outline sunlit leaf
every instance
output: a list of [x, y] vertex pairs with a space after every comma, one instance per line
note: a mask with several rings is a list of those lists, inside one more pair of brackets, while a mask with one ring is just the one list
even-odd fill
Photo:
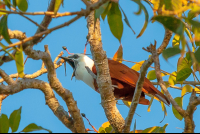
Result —
[[169, 124], [166, 124], [162, 127], [156, 126], [148, 128], [142, 131], [142, 133], [165, 133], [165, 130], [168, 125]]
[[169, 58], [178, 54], [180, 54], [181, 50], [179, 48], [175, 47], [170, 47], [166, 49], [162, 52], [163, 59], [164, 58], [166, 60]]
[[181, 97], [182, 97], [188, 92], [192, 92], [193, 88], [193, 87], [189, 85], [185, 85], [182, 89], [181, 93]]
[[[155, 70], [152, 70], [148, 72], [147, 77], [149, 80], [153, 80], [157, 78], [156, 75], [156, 74]], [[165, 76], [165, 74], [163, 73], [161, 73], [161, 76]]]
[[27, 0], [16, 0], [16, 4], [20, 10], [24, 12], [27, 11], [28, 7], [28, 4]]
[[192, 69], [190, 68], [185, 68], [183, 69], [178, 72], [177, 71], [177, 75], [176, 80], [179, 81], [183, 81], [188, 78], [191, 74], [192, 73]]
[[141, 31], [137, 37], [137, 38], [141, 36], [142, 36], [142, 35], [144, 32], [148, 24], [149, 16], [148, 12], [145, 7], [141, 2], [140, 0], [131, 0], [138, 4], [143, 11], [144, 11], [145, 17], [145, 22]]
[[23, 50], [22, 45], [21, 45], [19, 50], [18, 48], [15, 54], [15, 61], [17, 69], [18, 74], [20, 78], [23, 78], [25, 74], [24, 73], [24, 65]]
[[110, 121], [103, 123], [101, 127], [99, 128], [98, 132], [101, 133], [110, 133], [113, 129], [109, 122]]
[[[166, 116], [167, 116], [167, 112], [164, 102], [161, 101], [162, 112], [163, 110], [165, 115]], [[161, 93], [165, 94], [164, 93], [164, 92], [161, 88]]]
[[172, 44], [173, 47], [178, 47], [179, 49], [180, 41], [180, 36], [176, 34], [173, 39]]
[[183, 69], [186, 68], [190, 68], [192, 65], [192, 61], [187, 59], [188, 58], [182, 58], [184, 59], [179, 58], [177, 66], [177, 72], [178, 72]]
[[7, 116], [8, 115], [2, 114], [0, 117], [0, 133], [8, 133], [9, 129], [9, 120]]
[[123, 33], [123, 25], [121, 12], [119, 8], [118, 3], [112, 2], [112, 5], [110, 10], [107, 15], [108, 19], [108, 23], [111, 31], [114, 36], [120, 41], [118, 42], [121, 42], [121, 38]]
[[5, 3], [8, 8], [10, 9], [11, 4], [10, 0], [4, 0]]
[[131, 102], [122, 100], [125, 105], [130, 108]]
[[[192, 37], [191, 33], [186, 27], [185, 31], [190, 40], [193, 40]], [[193, 45], [194, 45], [193, 41], [192, 44]]]
[[133, 66], [130, 68], [136, 71], [140, 71], [140, 69], [142, 65], [145, 61], [141, 61], [137, 63]]
[[128, 26], [133, 32], [135, 35], [135, 32], [132, 28], [125, 13], [121, 7], [119, 6], [125, 18], [124, 20]]
[[55, 0], [54, 13], [56, 15], [60, 7], [60, 6], [63, 2], [63, 0]]
[[21, 132], [27, 132], [25, 133], [30, 132], [42, 130], [49, 131], [47, 132], [51, 133], [53, 132], [40, 126], [38, 126], [34, 123], [32, 123], [30, 124], [24, 128]]
[[8, 32], [7, 21], [7, 17], [9, 16], [5, 15], [1, 18], [0, 23], [0, 35], [2, 35], [6, 41], [10, 44], [12, 43], [10, 40], [10, 38]]
[[175, 17], [169, 16], [163, 16], [157, 15], [159, 16], [155, 16], [151, 19], [154, 20], [155, 20], [161, 23], [162, 24], [168, 29], [179, 35], [183, 35], [185, 28], [185, 26], [183, 22], [179, 19]]
[[121, 63], [122, 63], [123, 55], [123, 48], [121, 44], [120, 45], [118, 49], [113, 58], [113, 60], [117, 61]]
[[[172, 110], [174, 115], [177, 119], [182, 120], [183, 118], [176, 109], [172, 106]], [[182, 108], [182, 98], [181, 97], [178, 97], [174, 98], [174, 99], [181, 108]]]
[[21, 117], [21, 108], [22, 108], [21, 106], [18, 110], [14, 110], [11, 114], [9, 118], [9, 124], [12, 130], [12, 132], [16, 132], [18, 129], [20, 123]]
[[172, 72], [174, 73], [170, 74], [168, 81], [170, 85], [174, 86], [176, 83], [176, 79], [177, 73], [176, 72]]

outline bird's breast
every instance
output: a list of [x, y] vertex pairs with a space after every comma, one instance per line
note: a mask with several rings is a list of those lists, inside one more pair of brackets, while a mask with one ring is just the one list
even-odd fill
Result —
[[[93, 77], [89, 74], [85, 67], [85, 65], [83, 65], [79, 64], [79, 66], [78, 64], [75, 72], [75, 75], [76, 79], [81, 80], [93, 89], [95, 89], [94, 85], [94, 81]], [[87, 66], [91, 69], [92, 71], [92, 67], [91, 66]]]

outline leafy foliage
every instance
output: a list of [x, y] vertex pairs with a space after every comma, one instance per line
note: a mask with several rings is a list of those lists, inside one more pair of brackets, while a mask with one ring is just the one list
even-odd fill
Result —
[[[7, 133], [9, 132], [9, 128], [11, 128], [12, 132], [12, 133], [17, 131], [21, 120], [21, 113], [22, 107], [21, 107], [18, 109], [13, 111], [10, 116], [8, 120], [8, 116], [4, 114], [1, 114], [0, 119], [0, 133]], [[40, 126], [38, 126], [34, 123], [32, 123], [30, 124], [24, 128], [21, 132], [30, 132], [42, 130], [49, 131], [47, 132], [51, 133], [51, 131]]]

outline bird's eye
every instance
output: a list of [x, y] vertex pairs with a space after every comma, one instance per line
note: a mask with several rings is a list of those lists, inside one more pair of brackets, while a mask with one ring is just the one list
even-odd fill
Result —
[[74, 57], [74, 59], [78, 59], [79, 56], [75, 54]]

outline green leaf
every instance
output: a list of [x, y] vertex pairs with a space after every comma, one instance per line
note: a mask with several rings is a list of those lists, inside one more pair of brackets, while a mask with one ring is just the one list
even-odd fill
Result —
[[100, 127], [98, 131], [98, 133], [106, 133], [105, 128], [101, 127]]
[[122, 6], [119, 6], [125, 18], [124, 20], [128, 26], [133, 32], [135, 35], [135, 32], [132, 28], [125, 13], [121, 7]]
[[102, 19], [105, 20], [105, 18], [110, 10], [112, 5], [112, 3], [110, 2], [104, 11], [101, 15]]
[[11, 4], [10, 6], [11, 3], [10, 0], [4, 0], [7, 7], [10, 9]]
[[54, 11], [55, 16], [56, 15], [58, 10], [59, 10], [60, 6], [63, 2], [63, 0], [56, 0], [55, 2]]
[[21, 117], [21, 108], [22, 108], [21, 106], [18, 110], [14, 110], [11, 114], [9, 118], [9, 124], [12, 130], [12, 133], [17, 131], [20, 123]]
[[178, 10], [182, 7], [182, 0], [174, 0], [176, 1], [172, 0], [164, 0], [165, 8], [165, 10], [169, 10], [173, 11]]
[[141, 132], [144, 133], [165, 133], [165, 130], [168, 124], [166, 124], [162, 127], [156, 126], [148, 128], [147, 128]]
[[187, 59], [188, 58], [182, 58], [184, 59], [179, 58], [177, 66], [177, 72], [178, 72], [183, 69], [186, 68], [190, 68], [192, 65], [192, 61]]
[[28, 8], [28, 4], [27, 0], [16, 0], [16, 4], [21, 11], [26, 12]]
[[177, 71], [177, 76], [176, 80], [179, 81], [183, 81], [187, 78], [189, 77], [192, 72], [192, 69], [190, 68], [185, 68], [183, 69], [178, 72]]
[[133, 66], [130, 68], [136, 71], [140, 71], [140, 69], [142, 65], [145, 61], [141, 61], [137, 63]]
[[9, 129], [9, 120], [7, 116], [8, 115], [2, 114], [0, 117], [0, 133], [8, 133]]
[[176, 72], [172, 72], [174, 73], [170, 74], [168, 81], [171, 86], [172, 84], [172, 86], [176, 84], [176, 79], [177, 73]]
[[[183, 118], [176, 109], [172, 106], [172, 110], [175, 117], [181, 121]], [[178, 97], [174, 98], [174, 99], [181, 108], [182, 108], [182, 97]]]
[[2, 35], [6, 41], [10, 44], [12, 43], [10, 40], [10, 38], [8, 32], [7, 21], [7, 17], [9, 16], [5, 15], [1, 18], [0, 23], [0, 35]]
[[119, 8], [118, 3], [112, 2], [112, 5], [110, 11], [108, 13], [108, 22], [110, 29], [112, 33], [119, 41], [120, 42], [121, 42], [121, 38], [123, 33], [123, 27], [122, 16]]
[[141, 31], [138, 35], [137, 37], [138, 39], [141, 35], [142, 37], [142, 35], [144, 32], [148, 24], [149, 16], [148, 12], [145, 7], [141, 2], [140, 0], [131, 0], [138, 4], [143, 11], [144, 11], [145, 17], [145, 22]]
[[[95, 21], [97, 18], [101, 18], [99, 17], [104, 13], [107, 8], [109, 4], [109, 2], [107, 2], [101, 6], [97, 9], [95, 11]], [[107, 14], [106, 13], [106, 15], [107, 15]]]
[[117, 61], [121, 63], [122, 63], [123, 55], [123, 48], [121, 44], [120, 45], [118, 49], [113, 58], [113, 60]]
[[44, 128], [40, 126], [38, 126], [34, 123], [32, 123], [30, 124], [24, 128], [21, 132], [27, 132], [25, 133], [30, 132], [42, 130], [49, 131], [47, 132], [52, 133], [52, 131]]
[[17, 50], [15, 54], [15, 61], [17, 69], [18, 74], [20, 78], [23, 78], [25, 74], [24, 73], [24, 65], [23, 50], [22, 46], [21, 44], [20, 49]]
[[156, 79], [156, 75], [155, 70], [152, 70], [148, 72], [147, 77], [149, 80], [153, 80]]
[[175, 17], [169, 16], [163, 16], [157, 15], [159, 16], [155, 16], [151, 19], [154, 20], [155, 20], [161, 23], [162, 24], [168, 29], [179, 35], [183, 35], [185, 28], [185, 24], [179, 19]]
[[136, 118], [135, 120], [133, 132], [134, 134], [136, 131]]
[[163, 59], [164, 58], [167, 62], [167, 59], [180, 53], [181, 51], [179, 48], [175, 47], [170, 47], [166, 49], [162, 52]]
[[199, 64], [200, 62], [200, 47], [199, 47], [194, 54], [196, 59]]
[[200, 28], [200, 22], [195, 20], [189, 19], [184, 17], [185, 21], [193, 26], [193, 27]]
[[13, 7], [16, 7], [17, 3], [16, 4], [16, 0], [13, 0]]

